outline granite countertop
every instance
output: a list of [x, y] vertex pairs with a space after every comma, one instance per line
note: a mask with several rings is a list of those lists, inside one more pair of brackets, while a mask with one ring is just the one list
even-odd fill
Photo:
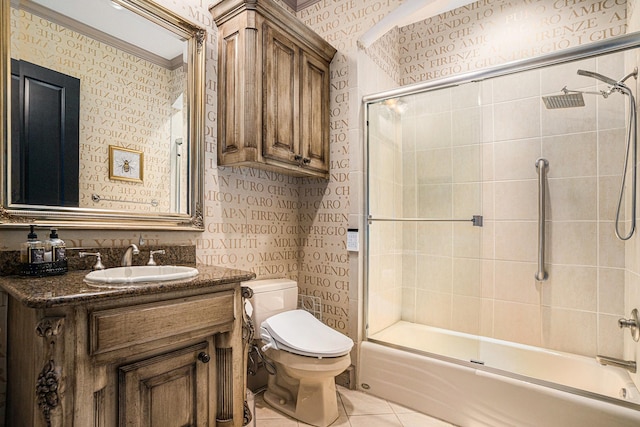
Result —
[[84, 276], [90, 271], [86, 270], [69, 271], [65, 275], [42, 277], [6, 276], [0, 277], [0, 287], [27, 307], [34, 308], [46, 308], [97, 302], [118, 298], [153, 294], [221, 285], [250, 280], [256, 277], [255, 273], [241, 270], [213, 266], [197, 265], [199, 275], [191, 279], [153, 283], [146, 283], [142, 286], [136, 286], [117, 288], [112, 288], [92, 286], [84, 282]]

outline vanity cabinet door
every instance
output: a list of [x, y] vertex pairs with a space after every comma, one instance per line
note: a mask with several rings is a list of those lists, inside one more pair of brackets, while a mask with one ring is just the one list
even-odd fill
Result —
[[215, 426], [214, 414], [210, 412], [209, 404], [211, 400], [209, 385], [209, 376], [213, 377], [214, 358], [210, 357], [211, 351], [208, 341], [124, 366], [119, 367], [119, 425], [124, 426], [154, 427], [197, 426]]

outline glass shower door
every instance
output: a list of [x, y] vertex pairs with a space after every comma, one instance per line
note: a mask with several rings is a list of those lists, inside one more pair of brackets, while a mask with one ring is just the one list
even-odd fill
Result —
[[482, 113], [479, 82], [379, 101], [367, 104], [368, 134], [367, 196], [368, 200], [367, 316], [368, 338], [380, 342], [467, 361], [479, 360], [477, 337], [482, 331]]

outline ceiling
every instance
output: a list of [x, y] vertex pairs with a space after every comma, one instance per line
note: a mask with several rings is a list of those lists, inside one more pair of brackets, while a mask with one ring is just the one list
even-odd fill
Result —
[[[169, 60], [182, 55], [185, 48], [184, 42], [174, 34], [147, 19], [116, 5], [109, 0], [30, 0], [32, 2], [100, 31]], [[23, 4], [28, 4], [31, 2], [22, 0]]]

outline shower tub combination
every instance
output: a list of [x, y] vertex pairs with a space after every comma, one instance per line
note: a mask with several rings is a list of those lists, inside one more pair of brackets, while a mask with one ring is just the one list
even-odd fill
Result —
[[[640, 404], [640, 394], [624, 369], [600, 365], [592, 358], [487, 338], [406, 322], [399, 322], [361, 344], [359, 382], [364, 389], [378, 396], [404, 405], [460, 426], [529, 426], [536, 427], [603, 426], [640, 426], [640, 412], [634, 405]], [[484, 357], [477, 361], [479, 352]], [[441, 354], [444, 348], [448, 355]]]
[[[635, 361], [585, 356], [556, 350], [553, 343], [546, 348], [482, 336], [484, 306], [477, 305], [477, 335], [436, 326], [439, 305], [451, 304], [453, 311], [449, 320], [439, 320], [441, 324], [455, 324], [455, 301], [481, 300], [482, 290], [457, 299], [453, 290], [467, 289], [459, 284], [450, 286], [451, 294], [447, 295], [442, 284], [425, 292], [425, 283], [455, 271], [456, 261], [463, 267], [482, 265], [482, 261], [503, 262], [500, 258], [483, 258], [482, 253], [470, 254], [464, 248], [450, 253], [462, 253], [461, 260], [451, 260], [417, 238], [419, 227], [432, 227], [432, 223], [471, 221], [474, 226], [483, 227], [483, 215], [465, 211], [462, 218], [443, 219], [441, 211], [419, 206], [421, 197], [433, 188], [442, 193], [442, 181], [423, 185], [424, 189], [398, 191], [406, 178], [399, 184], [393, 174], [381, 172], [394, 155], [416, 163], [399, 169], [413, 171], [413, 180], [424, 179], [416, 171], [421, 158], [416, 154], [393, 154], [394, 147], [403, 144], [391, 140], [395, 134], [393, 120], [412, 108], [433, 108], [437, 101], [418, 101], [411, 108], [412, 96], [475, 82], [611, 54], [626, 55], [625, 50], [640, 48], [640, 43], [632, 37], [624, 36], [613, 41], [572, 49], [533, 60], [512, 63], [500, 68], [413, 86], [365, 97], [365, 121], [367, 129], [367, 208], [365, 288], [367, 337], [360, 345], [358, 383], [365, 391], [461, 426], [640, 426], [640, 394], [629, 372], [635, 372]], [[631, 194], [626, 194], [627, 208], [635, 211], [636, 114], [632, 91], [623, 82], [629, 78], [637, 79], [637, 70], [618, 81], [594, 72], [579, 70], [578, 74], [610, 85], [609, 92], [562, 89], [562, 95], [541, 97], [548, 109], [584, 106], [583, 94], [596, 94], [606, 98], [613, 92], [623, 93], [629, 100], [626, 124], [626, 158], [615, 221], [607, 217], [603, 222], [620, 241], [628, 240], [635, 232], [635, 213], [625, 222], [620, 218], [627, 175], [631, 176]], [[552, 263], [544, 259], [545, 237], [545, 201], [550, 200], [539, 188], [538, 229], [538, 271], [534, 274], [540, 290], [548, 275], [544, 268]], [[445, 174], [437, 169], [442, 162], [432, 162], [427, 166], [437, 171], [431, 175], [440, 180]], [[421, 266], [420, 250], [432, 258], [428, 267]], [[398, 203], [398, 192], [404, 197], [414, 191], [409, 204]], [[406, 253], [415, 265], [412, 272], [403, 273], [407, 263]], [[447, 230], [454, 236], [465, 226], [456, 224]], [[424, 307], [425, 295], [441, 299]], [[439, 271], [433, 259], [450, 262]], [[393, 198], [381, 198], [386, 185]], [[568, 268], [583, 268], [574, 259]], [[444, 240], [433, 239], [436, 245], [448, 246]], [[540, 188], [554, 188], [551, 184], [541, 181]], [[592, 353], [594, 347], [584, 347], [582, 354]], [[460, 330], [475, 328], [468, 321]], [[558, 280], [546, 286], [557, 287], [563, 284]], [[475, 209], [482, 210], [483, 202], [477, 200]], [[482, 171], [479, 167], [477, 182], [482, 183]], [[624, 223], [630, 231], [626, 234], [620, 230]], [[475, 245], [480, 251], [483, 246], [480, 238]], [[596, 343], [599, 350], [613, 349]], [[434, 195], [424, 198], [434, 205]], [[504, 303], [491, 295], [496, 305]], [[538, 306], [541, 313], [552, 309]], [[479, 235], [464, 231], [461, 236]], [[452, 278], [469, 276], [453, 273]], [[413, 246], [404, 246], [406, 241], [413, 241]], [[622, 353], [621, 342], [615, 352]], [[509, 294], [518, 302], [519, 295]], [[473, 245], [463, 238], [462, 244]], [[550, 341], [548, 336], [538, 342]], [[483, 141], [483, 134], [475, 143]]]

